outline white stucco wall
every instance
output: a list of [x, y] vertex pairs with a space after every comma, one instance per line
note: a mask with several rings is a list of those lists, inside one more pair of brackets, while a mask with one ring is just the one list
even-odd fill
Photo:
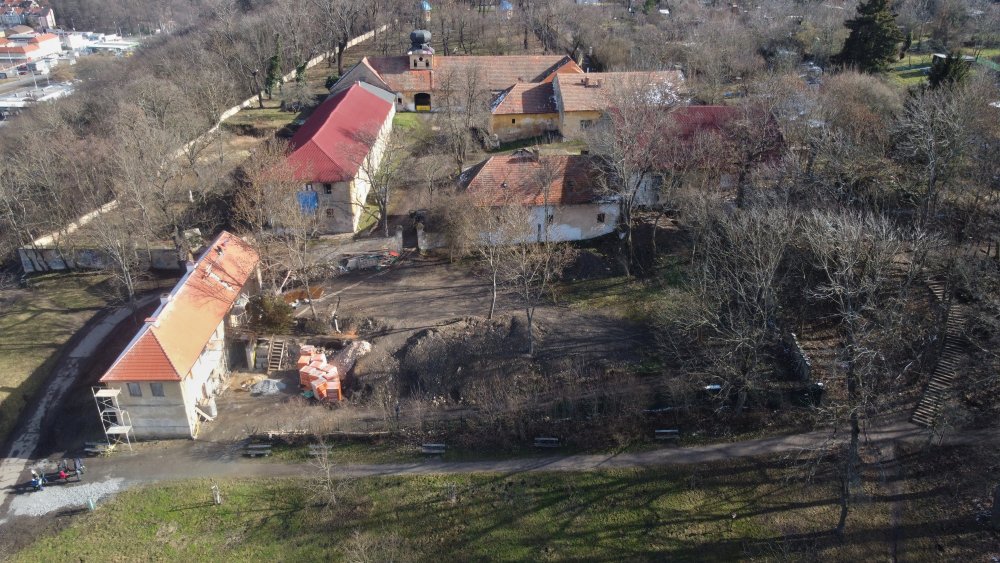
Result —
[[135, 437], [139, 439], [184, 438], [192, 437], [192, 431], [184, 405], [185, 401], [181, 382], [173, 381], [157, 382], [163, 385], [164, 397], [155, 397], [152, 393], [151, 382], [143, 381], [137, 383], [143, 396], [139, 397], [131, 396], [126, 382], [116, 382], [109, 384], [109, 388], [120, 389], [119, 406], [127, 411], [132, 423]]
[[[612, 232], [618, 224], [619, 208], [616, 202], [609, 203], [595, 203], [546, 207], [542, 206], [533, 207], [531, 211], [531, 221], [534, 227], [536, 237], [547, 236], [549, 241], [558, 242], [584, 240], [598, 237]], [[547, 215], [552, 215], [552, 222], [548, 224]], [[598, 220], [599, 214], [604, 214], [603, 222]]]

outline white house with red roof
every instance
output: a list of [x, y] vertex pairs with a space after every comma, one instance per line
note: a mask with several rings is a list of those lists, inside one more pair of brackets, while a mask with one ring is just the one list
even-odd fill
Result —
[[109, 388], [118, 390], [118, 405], [129, 414], [135, 437], [142, 439], [175, 438], [193, 438], [197, 436], [202, 419], [217, 395], [224, 387], [228, 372], [226, 330], [232, 326], [230, 317], [235, 307], [243, 306], [256, 285], [257, 254], [248, 244], [233, 234], [224, 231], [216, 237], [169, 294], [162, 296], [160, 305], [99, 381]]
[[602, 173], [587, 155], [540, 155], [533, 151], [521, 149], [509, 155], [493, 156], [464, 172], [460, 178], [460, 185], [474, 204], [481, 207], [495, 207], [518, 205], [528, 208], [529, 227], [532, 240], [567, 241], [584, 240], [608, 234], [616, 228], [619, 214], [618, 203], [602, 194], [601, 183]]
[[11, 35], [5, 38], [0, 38], [0, 62], [5, 62], [17, 64], [32, 62], [57, 55], [62, 52], [61, 41], [57, 35], [50, 33], [37, 33], [31, 32]]
[[392, 95], [368, 84], [357, 83], [325, 100], [290, 139], [291, 151], [286, 159], [295, 178], [303, 182], [303, 190], [299, 199], [305, 211], [317, 213], [322, 232], [329, 233], [355, 232], [361, 220], [371, 184], [366, 172], [377, 169], [382, 158], [395, 113]]

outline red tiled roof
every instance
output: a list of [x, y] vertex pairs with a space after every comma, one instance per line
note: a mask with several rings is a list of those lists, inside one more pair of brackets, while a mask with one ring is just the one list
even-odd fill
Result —
[[356, 84], [322, 103], [290, 139], [291, 150], [287, 161], [297, 179], [327, 183], [348, 181], [354, 177], [382, 127], [393, 110], [394, 105]]
[[186, 377], [202, 353], [211, 336], [230, 310], [257, 264], [258, 256], [248, 244], [233, 234], [223, 231], [200, 257], [192, 271], [180, 281], [171, 293], [170, 300], [159, 308], [101, 379], [101, 381], [178, 381]]
[[464, 173], [461, 179], [466, 191], [480, 206], [495, 206], [511, 204], [542, 205], [546, 203], [546, 195], [542, 183], [544, 178], [551, 180], [548, 186], [547, 203], [554, 205], [569, 205], [593, 202], [598, 196], [595, 179], [598, 175], [589, 157], [581, 155], [534, 155], [528, 151], [520, 151], [510, 155], [494, 156]]
[[559, 103], [564, 111], [605, 111], [612, 105], [612, 97], [618, 89], [634, 86], [649, 86], [651, 93], [658, 92], [666, 103], [677, 97], [684, 84], [684, 74], [679, 71], [657, 71], [653, 72], [638, 71], [628, 72], [587, 73], [581, 76], [557, 76], [559, 95]]
[[447, 75], [451, 73], [463, 73], [471, 69], [480, 69], [487, 90], [494, 91], [502, 90], [520, 82], [537, 82], [550, 81], [558, 73], [582, 73], [582, 69], [568, 56], [434, 56], [432, 69], [410, 69], [409, 56], [399, 56], [366, 58], [362, 62], [374, 69], [386, 84], [395, 91], [404, 92], [423, 91], [430, 92], [438, 88]]
[[35, 51], [39, 49], [38, 45], [24, 44], [25, 45], [8, 43], [0, 46], [0, 53], [15, 53], [26, 54], [31, 51]]
[[540, 114], [559, 113], [553, 95], [553, 86], [551, 82], [539, 84], [516, 84], [502, 94], [494, 106], [492, 114], [499, 115]]

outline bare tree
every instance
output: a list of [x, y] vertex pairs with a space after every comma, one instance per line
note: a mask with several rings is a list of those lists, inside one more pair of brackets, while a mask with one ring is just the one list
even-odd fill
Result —
[[664, 138], [658, 132], [670, 129], [669, 109], [678, 100], [675, 85], [665, 84], [655, 85], [649, 78], [637, 78], [633, 81], [622, 84], [612, 92], [609, 102], [611, 108], [600, 122], [588, 133], [589, 141], [596, 158], [605, 172], [604, 191], [619, 203], [619, 228], [622, 234], [620, 260], [626, 272], [630, 272], [634, 258], [633, 235], [634, 213], [655, 179], [653, 174], [662, 168]]
[[242, 233], [246, 235], [260, 257], [260, 267], [266, 288], [275, 293], [280, 293], [291, 277], [289, 250], [282, 227], [289, 218], [295, 219], [304, 212], [298, 198], [303, 183], [296, 179], [295, 171], [287, 164], [288, 144], [280, 140], [271, 140], [257, 149], [238, 172], [238, 185], [234, 200], [234, 217]]
[[692, 228], [703, 232], [694, 264], [687, 303], [694, 303], [679, 315], [675, 312], [662, 320], [669, 326], [676, 326], [686, 332], [685, 339], [701, 337], [701, 348], [710, 370], [725, 383], [723, 397], [733, 392], [737, 395], [735, 414], [740, 415], [750, 392], [759, 388], [769, 370], [765, 359], [766, 349], [780, 338], [778, 316], [781, 303], [779, 291], [783, 262], [797, 229], [797, 217], [787, 209], [779, 207], [758, 207], [727, 214], [717, 209], [701, 220], [708, 224], [691, 224]]
[[921, 207], [919, 224], [924, 227], [936, 211], [942, 190], [947, 188], [954, 180], [970, 142], [967, 136], [965, 118], [968, 109], [962, 105], [954, 88], [926, 89], [908, 100], [899, 121], [896, 148], [909, 164], [915, 181], [919, 183]]
[[821, 275], [822, 281], [811, 291], [814, 298], [835, 308], [844, 347], [832, 371], [842, 373], [846, 391], [845, 401], [828, 410], [837, 428], [846, 423], [849, 429], [849, 440], [842, 459], [840, 475], [840, 499], [841, 509], [837, 532], [843, 534], [852, 497], [861, 489], [860, 460], [861, 437], [864, 425], [878, 413], [879, 400], [890, 388], [892, 380], [891, 367], [886, 364], [902, 326], [899, 307], [891, 303], [898, 294], [887, 291], [892, 285], [893, 258], [905, 249], [902, 237], [885, 219], [870, 215], [815, 212], [805, 220], [802, 233], [812, 258], [812, 265]]
[[567, 244], [550, 242], [512, 244], [504, 247], [506, 251], [500, 259], [500, 276], [505, 286], [521, 302], [526, 314], [528, 338], [528, 355], [534, 355], [534, 336], [533, 325], [535, 310], [548, 297], [551, 286], [561, 275], [573, 258], [575, 250]]
[[[388, 209], [395, 190], [402, 184], [410, 167], [409, 151], [401, 135], [389, 129], [376, 130], [376, 132], [362, 131], [366, 127], [360, 127], [354, 138], [363, 146], [372, 148], [367, 152], [350, 155], [358, 166], [358, 181], [365, 181], [370, 187], [368, 197], [372, 199], [378, 208], [379, 216], [379, 223], [383, 228], [384, 236], [389, 238], [389, 220]], [[367, 202], [361, 201], [354, 204], [364, 207]], [[373, 158], [374, 154], [381, 156], [377, 160]], [[377, 129], [377, 125], [368, 129]]]
[[332, 446], [326, 443], [323, 437], [319, 435], [316, 454], [310, 462], [313, 470], [308, 480], [312, 495], [312, 500], [325, 509], [331, 509], [339, 503], [343, 495], [348, 493], [354, 481], [341, 473], [331, 453]]
[[441, 129], [446, 145], [453, 156], [457, 173], [462, 170], [468, 157], [476, 145], [476, 135], [485, 130], [489, 117], [489, 107], [490, 95], [482, 69], [477, 64], [447, 70], [440, 75], [438, 85], [439, 97], [438, 110], [435, 115], [435, 122]]
[[362, 2], [358, 0], [311, 0], [311, 4], [317, 12], [323, 33], [327, 37], [331, 47], [329, 51], [335, 51], [338, 77], [344, 74], [343, 64], [343, 54], [350, 39], [358, 32], [358, 25], [362, 15]]
[[478, 232], [470, 233], [473, 251], [485, 276], [489, 279], [491, 286], [491, 301], [488, 319], [492, 319], [495, 312], [498, 294], [502, 284], [510, 281], [502, 277], [510, 274], [506, 261], [511, 258], [512, 246], [530, 240], [532, 235], [529, 209], [521, 205], [512, 203], [494, 207], [471, 207], [471, 228]]

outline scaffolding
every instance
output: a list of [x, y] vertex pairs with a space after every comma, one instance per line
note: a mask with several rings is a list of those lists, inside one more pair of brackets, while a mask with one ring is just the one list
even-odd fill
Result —
[[101, 419], [109, 450], [114, 448], [121, 443], [125, 443], [131, 452], [131, 442], [134, 437], [134, 433], [129, 413], [118, 405], [118, 397], [121, 391], [120, 389], [108, 388], [98, 386], [92, 388], [93, 394]]

